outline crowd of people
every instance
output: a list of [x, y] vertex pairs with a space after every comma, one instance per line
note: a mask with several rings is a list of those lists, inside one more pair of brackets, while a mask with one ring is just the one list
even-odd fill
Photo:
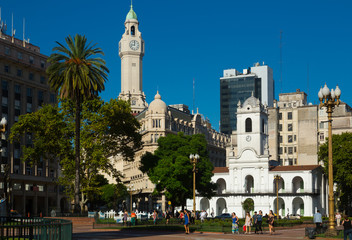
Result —
[[[270, 210], [269, 214], [265, 216], [263, 216], [263, 212], [260, 210], [258, 214], [256, 210], [253, 216], [251, 216], [249, 212], [246, 213], [245, 220], [243, 227], [243, 231], [246, 235], [251, 233], [252, 226], [254, 229], [254, 233], [257, 234], [263, 234], [263, 230], [262, 225], [264, 217], [265, 217], [269, 227], [269, 233], [272, 234], [275, 232], [274, 226], [275, 216], [272, 210]], [[239, 234], [239, 219], [234, 211], [232, 214], [232, 233], [235, 234]]]

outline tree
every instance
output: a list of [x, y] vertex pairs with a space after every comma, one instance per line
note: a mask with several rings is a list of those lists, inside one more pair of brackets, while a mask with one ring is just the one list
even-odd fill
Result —
[[98, 54], [104, 55], [100, 48], [95, 48], [96, 44], [92, 45], [87, 43], [86, 37], [77, 34], [74, 38], [70, 36], [66, 38], [67, 48], [57, 41], [58, 46], [53, 48], [54, 53], [49, 56], [48, 61], [51, 65], [47, 69], [47, 73], [49, 77], [49, 83], [54, 90], [59, 92], [61, 98], [68, 98], [75, 102], [76, 107], [75, 118], [75, 182], [74, 186], [75, 192], [74, 202], [75, 208], [75, 212], [79, 212], [80, 176], [79, 178], [80, 172], [80, 119], [81, 103], [87, 98], [95, 97], [100, 91], [104, 90], [104, 84], [107, 79], [107, 73], [109, 72], [105, 65], [105, 61], [102, 59], [94, 56]]
[[[98, 98], [90, 100], [85, 100], [82, 105], [81, 145], [82, 161], [79, 166], [80, 190], [81, 195], [79, 203], [82, 210], [89, 197], [95, 194], [101, 194], [98, 184], [101, 181], [96, 177], [102, 172], [109, 174], [119, 182], [120, 174], [114, 167], [114, 163], [110, 156], [122, 155], [125, 160], [133, 161], [134, 151], [141, 146], [141, 137], [138, 131], [140, 126], [138, 121], [132, 116], [129, 104], [124, 101], [118, 101], [112, 98], [109, 102], [105, 102]], [[33, 143], [29, 146], [22, 146], [23, 152], [22, 160], [29, 160], [33, 163], [37, 163], [43, 156], [45, 159], [58, 160], [61, 167], [62, 175], [59, 179], [59, 183], [65, 186], [66, 194], [73, 197], [75, 193], [75, 172], [74, 151], [72, 143], [74, 140], [74, 133], [75, 124], [73, 120], [75, 117], [75, 103], [69, 100], [62, 100], [58, 106], [45, 105], [43, 108], [31, 114], [21, 115], [18, 122], [13, 125], [9, 138], [11, 142], [20, 141], [23, 136], [27, 134], [32, 134]]]
[[[342, 133], [341, 135], [332, 135], [333, 150], [332, 148], [333, 156], [333, 179], [336, 184], [337, 182], [338, 191], [340, 194], [340, 203], [339, 209], [344, 210], [349, 210], [351, 213], [352, 189], [352, 133]], [[318, 155], [320, 160], [323, 160], [324, 164], [324, 171], [328, 176], [328, 140], [326, 143], [322, 144], [319, 149]]]
[[213, 166], [208, 157], [207, 148], [207, 144], [204, 135], [198, 134], [190, 136], [185, 135], [181, 132], [176, 135], [171, 134], [164, 137], [159, 138], [158, 143], [158, 148], [153, 154], [147, 153], [142, 157], [140, 169], [142, 172], [147, 173], [151, 181], [156, 185], [155, 194], [164, 193], [167, 198], [171, 201], [173, 207], [179, 205], [184, 206], [187, 198], [192, 198], [193, 194], [193, 168], [188, 155], [197, 153], [200, 157], [196, 166], [197, 167], [196, 180], [196, 188], [200, 195], [210, 198], [215, 194], [216, 184], [211, 182]]
[[243, 202], [242, 203], [242, 207], [245, 212], [250, 212], [254, 210], [254, 203], [253, 199], [249, 198], [248, 198]]

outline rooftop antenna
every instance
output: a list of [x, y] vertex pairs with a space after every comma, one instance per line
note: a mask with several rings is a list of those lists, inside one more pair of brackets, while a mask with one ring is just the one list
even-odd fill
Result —
[[14, 29], [13, 24], [14, 24], [13, 17], [13, 12], [12, 15], [12, 29], [11, 34], [12, 38], [12, 42], [14, 42], [14, 40], [16, 29]]
[[23, 18], [23, 47], [25, 47], [25, 18]]
[[280, 34], [280, 93], [282, 93], [283, 92], [282, 87], [282, 36], [283, 32], [281, 29]]

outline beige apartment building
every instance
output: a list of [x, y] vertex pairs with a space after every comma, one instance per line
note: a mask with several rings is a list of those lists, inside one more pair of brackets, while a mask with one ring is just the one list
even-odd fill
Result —
[[[291, 165], [312, 165], [319, 164], [318, 154], [319, 146], [325, 142], [328, 135], [328, 126], [326, 108], [319, 109], [319, 105], [307, 104], [307, 94], [297, 89], [297, 92], [279, 94], [279, 101], [274, 102], [274, 107], [268, 109], [269, 117], [268, 125], [269, 133], [269, 143], [270, 159], [279, 161], [279, 164], [284, 166]], [[340, 134], [343, 132], [352, 132], [352, 116], [351, 107], [345, 103], [341, 103], [340, 106], [334, 108], [332, 127], [333, 134]]]
[[9, 163], [10, 179], [9, 187], [10, 205], [11, 209], [14, 209], [24, 216], [30, 215], [35, 216], [42, 215], [46, 217], [53, 208], [57, 211], [64, 210], [67, 205], [66, 199], [61, 197], [59, 188], [55, 183], [58, 173], [58, 163], [43, 160], [35, 166], [31, 166], [27, 163], [21, 161], [21, 145], [31, 145], [32, 137], [29, 133], [22, 139], [21, 143], [15, 144], [11, 144], [6, 140], [9, 134], [9, 130], [14, 123], [18, 121], [20, 115], [33, 112], [41, 108], [42, 105], [47, 103], [56, 104], [56, 94], [50, 91], [45, 71], [47, 63], [47, 56], [40, 53], [40, 48], [23, 40], [17, 39], [0, 31], [0, 67], [1, 89], [1, 116], [7, 119], [6, 133], [1, 135], [1, 162], [0, 189], [1, 199], [4, 195], [4, 177], [6, 166]]

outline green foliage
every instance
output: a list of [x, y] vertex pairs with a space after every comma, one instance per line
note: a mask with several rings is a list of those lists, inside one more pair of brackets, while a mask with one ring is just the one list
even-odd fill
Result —
[[[120, 174], [114, 167], [114, 161], [108, 157], [120, 154], [127, 160], [133, 160], [134, 149], [141, 147], [141, 137], [138, 131], [140, 126], [137, 120], [131, 115], [131, 111], [128, 103], [124, 101], [118, 101], [113, 99], [108, 102], [105, 102], [98, 98], [84, 101], [82, 105], [81, 120], [81, 126], [80, 130], [81, 134], [80, 143], [81, 160], [80, 165], [80, 191], [86, 196], [92, 196], [101, 194], [100, 187], [107, 184], [106, 180], [100, 178], [99, 172], [105, 172], [120, 182]], [[59, 161], [63, 175], [59, 179], [60, 184], [66, 186], [66, 193], [72, 197], [74, 193], [75, 169], [75, 159], [73, 145], [75, 138], [74, 134], [75, 124], [73, 120], [75, 117], [75, 104], [69, 100], [62, 100], [59, 105], [60, 107], [48, 105], [33, 113], [20, 116], [19, 121], [13, 125], [9, 138], [11, 142], [19, 142], [23, 136], [29, 133], [32, 134], [33, 145], [23, 146], [23, 153], [22, 160], [30, 161], [36, 163], [42, 161], [42, 156], [50, 161], [56, 159]], [[81, 197], [81, 201], [87, 201]]]
[[98, 54], [103, 55], [101, 48], [95, 48], [96, 45], [87, 44], [87, 38], [78, 34], [73, 38], [70, 36], [66, 38], [67, 47], [58, 42], [57, 43], [59, 46], [53, 48], [54, 54], [53, 52], [47, 60], [50, 64], [47, 70], [50, 85], [53, 90], [59, 92], [61, 98], [72, 100], [75, 104], [75, 117], [74, 121], [75, 125], [75, 139], [74, 143], [75, 149], [75, 159], [74, 194], [75, 213], [79, 211], [80, 193], [80, 177], [81, 171], [80, 166], [81, 162], [80, 131], [82, 101], [96, 97], [98, 93], [104, 90], [104, 84], [107, 79], [108, 68], [107, 70], [104, 60], [95, 56]]
[[[334, 182], [337, 183], [338, 190], [340, 193], [340, 205], [339, 209], [346, 209], [346, 206], [350, 206], [350, 204], [352, 197], [352, 137], [352, 133], [343, 133], [339, 135], [333, 135], [332, 138], [333, 147], [332, 145], [333, 161], [333, 174]], [[323, 160], [324, 164], [324, 171], [328, 176], [328, 141], [320, 146], [318, 154], [320, 160]]]
[[153, 154], [149, 153], [146, 154], [142, 157], [140, 169], [142, 172], [147, 173], [151, 181], [156, 185], [155, 194], [165, 193], [166, 197], [171, 201], [173, 206], [180, 205], [185, 205], [186, 198], [192, 198], [193, 190], [193, 168], [188, 155], [197, 153], [200, 157], [196, 166], [197, 167], [196, 182], [196, 188], [200, 195], [210, 198], [214, 195], [214, 191], [217, 185], [211, 182], [213, 166], [208, 157], [207, 148], [207, 144], [204, 135], [198, 134], [190, 136], [187, 136], [182, 133], [180, 133], [176, 135], [169, 134], [165, 137], [161, 137], [158, 141], [158, 148]]
[[250, 212], [254, 210], [254, 203], [253, 199], [248, 198], [243, 202], [242, 203], [242, 207], [245, 211], [246, 212]]

